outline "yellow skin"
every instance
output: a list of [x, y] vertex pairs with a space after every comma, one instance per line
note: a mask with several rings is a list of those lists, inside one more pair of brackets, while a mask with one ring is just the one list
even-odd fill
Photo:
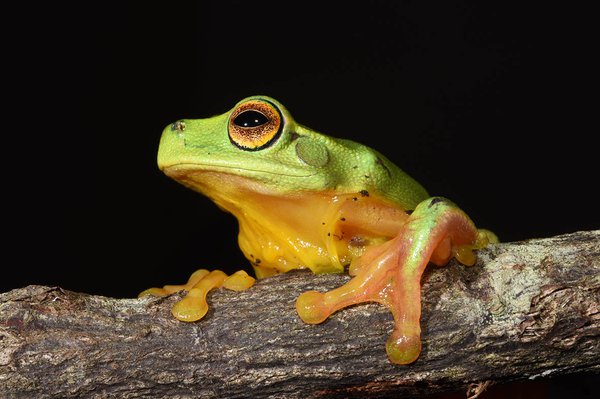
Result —
[[[316, 273], [344, 272], [346, 266], [354, 278], [341, 287], [325, 293], [305, 292], [297, 299], [296, 310], [305, 323], [319, 324], [337, 310], [357, 303], [378, 302], [388, 307], [394, 316], [395, 326], [386, 346], [389, 359], [396, 364], [407, 364], [416, 360], [420, 352], [420, 278], [427, 264], [445, 265], [453, 256], [464, 265], [473, 265], [476, 259], [473, 250], [497, 240], [491, 232], [477, 229], [467, 215], [447, 199], [429, 196], [421, 186], [378, 152], [357, 143], [323, 135], [296, 123], [288, 111], [274, 99], [256, 95], [243, 100], [225, 114], [201, 120], [180, 120], [165, 128], [159, 146], [158, 165], [166, 174], [188, 187], [208, 196], [220, 207], [236, 216], [240, 224], [239, 246], [260, 278], [295, 269], [307, 268]], [[218, 270], [210, 272], [204, 269], [193, 273], [187, 284], [148, 289], [139, 295], [165, 295], [185, 289], [188, 294], [172, 308], [176, 319], [192, 322], [201, 319], [208, 310], [206, 295], [213, 288], [222, 287], [237, 290], [250, 288], [255, 280], [242, 270], [229, 276]]]

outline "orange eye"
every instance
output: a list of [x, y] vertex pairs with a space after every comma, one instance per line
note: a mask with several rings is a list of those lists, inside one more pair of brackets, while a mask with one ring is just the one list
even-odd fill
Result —
[[228, 126], [229, 137], [232, 143], [242, 149], [247, 150], [259, 150], [268, 146], [274, 142], [281, 132], [282, 129], [281, 116], [278, 110], [271, 104], [267, 102], [259, 100], [250, 100], [238, 106], [230, 115]]

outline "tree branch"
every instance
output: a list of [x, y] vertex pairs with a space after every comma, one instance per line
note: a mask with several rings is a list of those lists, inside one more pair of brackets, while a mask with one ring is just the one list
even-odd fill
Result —
[[472, 383], [524, 379], [584, 371], [600, 372], [600, 230], [491, 246], [478, 252], [478, 264], [470, 268], [455, 264], [441, 268], [429, 267], [423, 279], [422, 356], [410, 366], [396, 366], [387, 361], [384, 344], [392, 328], [391, 314], [383, 307], [375, 304], [361, 305], [338, 312], [321, 325], [305, 325], [298, 317], [293, 306], [299, 293], [311, 289], [323, 291], [339, 286], [350, 278], [343, 275], [316, 275], [299, 271], [261, 280], [250, 290], [238, 293], [221, 289], [208, 296], [211, 309], [204, 320], [196, 323], [177, 322], [169, 312], [179, 294], [164, 298], [114, 299], [65, 291], [59, 288], [32, 286], [0, 294], [0, 397], [7, 398], [205, 397], [252, 398], [273, 397], [405, 397], [467, 387]]

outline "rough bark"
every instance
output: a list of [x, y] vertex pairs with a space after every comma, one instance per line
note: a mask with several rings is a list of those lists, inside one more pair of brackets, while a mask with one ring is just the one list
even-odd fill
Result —
[[600, 372], [600, 230], [514, 243], [497, 244], [478, 252], [478, 265], [469, 268], [454, 263], [442, 268], [429, 267], [423, 279], [423, 351], [420, 358], [408, 367], [389, 364], [383, 345], [392, 328], [391, 316], [384, 307], [374, 304], [360, 305], [338, 312], [322, 325], [306, 325], [296, 316], [294, 300], [305, 289], [328, 290], [349, 280], [343, 275], [313, 275], [307, 272], [294, 272], [259, 281], [253, 289], [239, 293], [219, 289], [208, 296], [211, 309], [205, 319], [196, 323], [180, 323], [170, 316], [170, 307], [181, 296], [177, 294], [164, 298], [116, 299], [70, 292], [54, 287], [31, 286], [0, 294], [0, 398], [110, 398], [192, 398], [402, 397], [467, 388], [469, 384], [537, 378], [581, 371]]

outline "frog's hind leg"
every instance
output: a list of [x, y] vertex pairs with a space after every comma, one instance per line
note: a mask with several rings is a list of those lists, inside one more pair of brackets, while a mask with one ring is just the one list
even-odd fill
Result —
[[196, 321], [204, 317], [208, 310], [208, 305], [206, 299], [208, 292], [215, 288], [223, 287], [231, 290], [238, 291], [244, 290], [249, 288], [254, 284], [255, 279], [248, 275], [245, 271], [241, 270], [229, 276], [220, 270], [209, 271], [205, 269], [200, 269], [193, 273], [186, 284], [178, 285], [166, 285], [162, 288], [151, 288], [144, 291], [137, 296], [140, 297], [148, 295], [163, 296], [183, 290], [187, 291], [186, 296], [175, 304], [172, 309], [172, 313], [178, 320], [191, 322]]
[[420, 281], [422, 273], [431, 258], [440, 265], [446, 262], [454, 255], [461, 261], [472, 264], [475, 260], [472, 250], [480, 245], [478, 232], [471, 220], [457, 207], [446, 199], [434, 197], [420, 203], [395, 238], [379, 246], [370, 249], [359, 259], [360, 265], [354, 278], [344, 285], [326, 293], [311, 291], [303, 293], [297, 300], [296, 307], [300, 317], [306, 322], [314, 324], [322, 322], [335, 311], [353, 304], [375, 301], [386, 305], [393, 314], [395, 325], [394, 330], [388, 340], [386, 350], [391, 361], [400, 364], [407, 364], [416, 360], [421, 351], [420, 334], [420, 316], [421, 312]]

